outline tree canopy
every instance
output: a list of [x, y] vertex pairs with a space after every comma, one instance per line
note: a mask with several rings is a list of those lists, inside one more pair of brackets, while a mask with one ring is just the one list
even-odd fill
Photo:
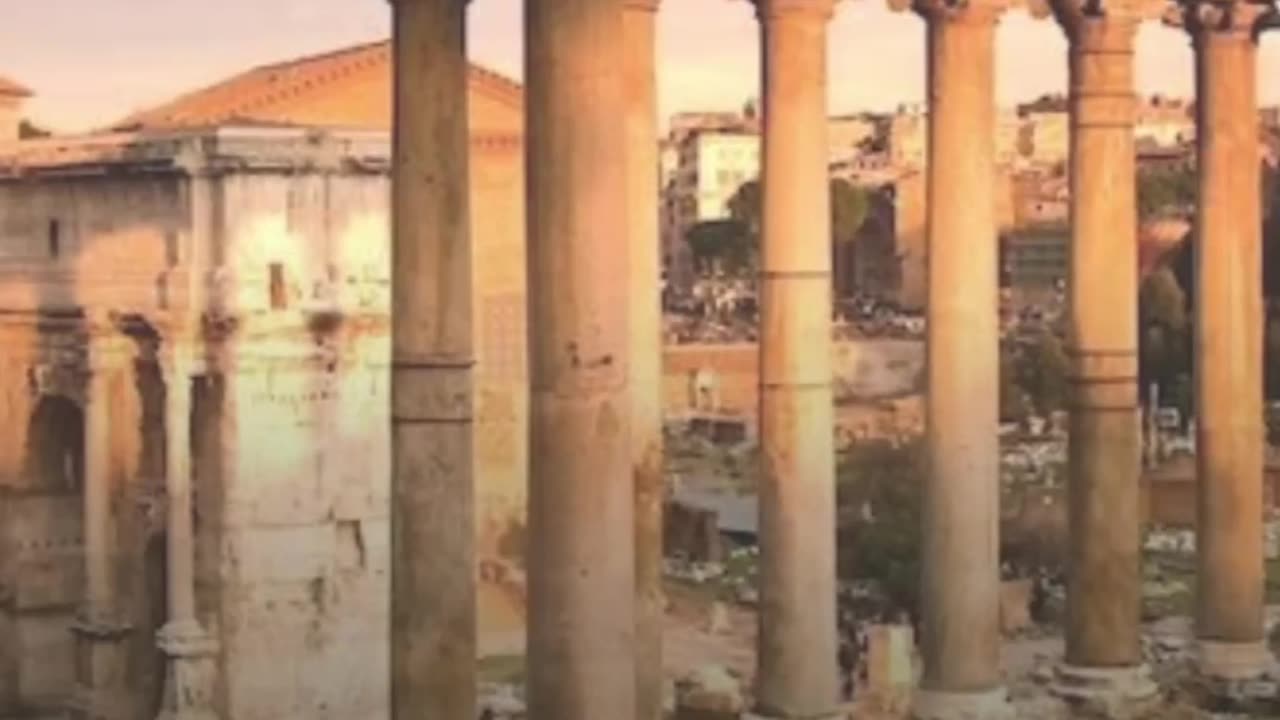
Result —
[[[870, 200], [867, 189], [839, 178], [832, 178], [829, 183], [832, 242], [852, 241], [865, 222], [869, 210]], [[730, 217], [746, 229], [753, 239], [758, 238], [761, 229], [762, 207], [761, 187], [759, 181], [751, 180], [740, 186], [728, 203]]]
[[690, 227], [686, 234], [686, 241], [695, 262], [702, 270], [707, 271], [716, 266], [728, 272], [744, 271], [754, 266], [757, 248], [750, 234], [740, 221], [731, 219], [706, 221], [698, 223]]
[[1140, 172], [1137, 178], [1137, 201], [1139, 218], [1143, 220], [1149, 219], [1171, 211], [1188, 211], [1195, 206], [1197, 194], [1197, 176], [1195, 170], [1188, 167], [1178, 167], [1167, 169], [1153, 169]]

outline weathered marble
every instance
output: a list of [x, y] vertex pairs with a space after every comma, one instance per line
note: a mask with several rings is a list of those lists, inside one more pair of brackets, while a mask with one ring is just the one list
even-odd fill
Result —
[[528, 573], [529, 614], [527, 664], [529, 715], [532, 720], [592, 720], [631, 717], [636, 711], [635, 622], [635, 540], [628, 331], [630, 272], [625, 232], [619, 232], [620, 221], [628, 217], [627, 138], [625, 117], [623, 0], [544, 0], [527, 5], [525, 19], [528, 260], [531, 380], [531, 420]]
[[830, 218], [826, 152], [827, 26], [834, 8], [831, 0], [761, 0], [756, 4], [761, 30], [763, 114], [760, 381], [759, 412], [762, 467], [760, 486], [760, 604], [754, 714], [774, 718], [817, 718], [836, 714], [839, 694], [836, 640], [834, 433], [830, 318], [831, 296]]
[[659, 176], [655, 52], [655, 29], [659, 0], [624, 0], [623, 8], [627, 144], [627, 224], [629, 275], [629, 370], [632, 460], [635, 501], [636, 720], [662, 720], [663, 696], [662, 638], [665, 608], [663, 585], [663, 506], [664, 502], [662, 372], [661, 258], [658, 197]]

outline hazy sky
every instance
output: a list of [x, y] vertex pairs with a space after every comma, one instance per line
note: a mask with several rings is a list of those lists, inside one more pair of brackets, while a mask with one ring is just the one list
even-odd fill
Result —
[[[390, 7], [385, 0], [52, 0], [41, 2], [10, 1], [0, 28], [0, 71], [37, 91], [29, 113], [36, 121], [61, 130], [83, 129], [108, 123], [141, 108], [255, 65], [388, 36]], [[659, 19], [659, 74], [661, 113], [687, 109], [735, 109], [756, 92], [758, 81], [758, 29], [747, 0], [664, 0]], [[830, 27], [829, 93], [833, 112], [881, 108], [922, 100], [924, 79], [923, 24], [915, 15], [891, 13], [882, 0], [843, 0]], [[998, 86], [1001, 102], [1009, 103], [1065, 88], [1065, 43], [1057, 26], [1014, 10], [1003, 20], [999, 36]], [[470, 52], [473, 60], [518, 78], [521, 74], [520, 0], [472, 0], [470, 15]], [[1138, 81], [1142, 91], [1191, 94], [1191, 53], [1184, 34], [1152, 22], [1139, 35]], [[1264, 103], [1280, 103], [1280, 39], [1264, 39], [1260, 62], [1259, 90]]]

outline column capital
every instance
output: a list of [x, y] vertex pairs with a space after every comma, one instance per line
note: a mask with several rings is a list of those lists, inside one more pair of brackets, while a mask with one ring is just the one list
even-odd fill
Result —
[[1184, 29], [1194, 38], [1209, 33], [1218, 33], [1226, 35], [1235, 35], [1255, 42], [1260, 33], [1267, 29], [1280, 26], [1280, 14], [1272, 0], [1228, 0], [1224, 2], [1209, 0], [1179, 0], [1169, 7], [1163, 18], [1165, 24]]
[[762, 21], [783, 17], [806, 16], [826, 22], [833, 16], [836, 0], [750, 0], [756, 7], [758, 18]]
[[968, 24], [995, 23], [1004, 11], [1019, 4], [1022, 0], [888, 0], [890, 9], [899, 12], [911, 10], [928, 22], [937, 21]]
[[[1161, 18], [1169, 6], [1168, 0], [1026, 0], [1028, 11], [1035, 17], [1041, 18], [1053, 16], [1067, 34], [1070, 41], [1093, 45], [1093, 41], [1100, 40], [1107, 45], [1097, 48], [1102, 51], [1109, 49], [1109, 39], [1130, 44], [1139, 24], [1144, 20]], [[1123, 34], [1127, 34], [1129, 40], [1122, 40]]]

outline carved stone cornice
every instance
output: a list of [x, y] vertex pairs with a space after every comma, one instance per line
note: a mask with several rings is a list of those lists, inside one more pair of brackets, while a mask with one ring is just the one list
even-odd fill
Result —
[[1177, 0], [1163, 16], [1165, 24], [1184, 29], [1194, 37], [1207, 33], [1218, 33], [1238, 36], [1255, 42], [1262, 31], [1280, 25], [1280, 15], [1273, 0]]
[[897, 12], [910, 10], [928, 21], [940, 21], [969, 24], [996, 23], [1003, 12], [1016, 6], [1022, 0], [888, 0], [890, 9]]
[[806, 17], [824, 22], [829, 21], [834, 13], [834, 7], [837, 0], [750, 0], [756, 7], [757, 18], [761, 21], [780, 18]]

